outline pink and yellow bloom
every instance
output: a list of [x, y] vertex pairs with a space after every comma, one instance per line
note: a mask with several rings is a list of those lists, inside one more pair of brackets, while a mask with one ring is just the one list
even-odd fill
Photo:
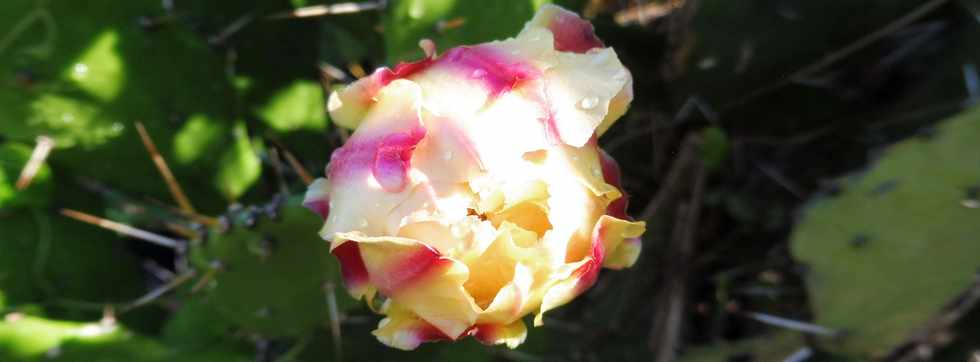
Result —
[[597, 146], [596, 138], [625, 113], [632, 98], [632, 79], [611, 48], [605, 48], [589, 23], [560, 7], [545, 5], [515, 38], [453, 49], [389, 69], [383, 68], [331, 95], [328, 108], [335, 124], [356, 129], [345, 145], [333, 153], [325, 175], [310, 186], [304, 203], [325, 218], [321, 234], [339, 260], [347, 288], [355, 298], [386, 297], [378, 311], [385, 316], [374, 333], [381, 342], [400, 349], [415, 349], [421, 342], [474, 337], [484, 343], [516, 347], [527, 337], [523, 317], [535, 312], [534, 325], [542, 324], [542, 314], [570, 301], [593, 285], [602, 267], [617, 269], [632, 266], [639, 254], [644, 224], [626, 216], [627, 199], [620, 186], [618, 165]]

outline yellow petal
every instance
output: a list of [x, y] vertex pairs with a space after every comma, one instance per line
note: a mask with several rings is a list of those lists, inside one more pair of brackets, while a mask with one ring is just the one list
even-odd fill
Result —
[[593, 233], [593, 241], [602, 243], [605, 253], [605, 258], [602, 262], [602, 266], [613, 269], [619, 269], [631, 266], [639, 255], [641, 248], [638, 237], [645, 231], [645, 222], [639, 222], [623, 220], [607, 215], [603, 215], [596, 224]]
[[619, 246], [619, 247], [612, 250], [604, 261], [603, 266], [607, 268], [616, 270], [630, 267], [634, 265], [640, 256], [642, 249], [642, 242], [639, 237], [625, 239]]
[[520, 320], [531, 301], [531, 289], [534, 282], [534, 276], [532, 270], [527, 266], [518, 262], [511, 273], [512, 277], [510, 281], [499, 289], [494, 297], [492, 302], [481, 312], [477, 320], [477, 324], [488, 324], [486, 323], [501, 325], [508, 324]]
[[543, 286], [543, 294], [540, 301], [540, 306], [534, 318], [534, 326], [541, 326], [543, 323], [543, 317], [544, 313], [567, 303], [573, 299], [584, 290], [581, 286], [581, 279], [582, 275], [589, 266], [595, 264], [594, 260], [587, 258], [587, 259], [574, 263], [565, 264], [553, 273], [551, 281]]
[[527, 329], [523, 321], [519, 319], [507, 325], [491, 324], [481, 324], [476, 326], [474, 337], [482, 343], [488, 345], [505, 344], [508, 348], [512, 349], [516, 348], [525, 341], [527, 334]]
[[390, 299], [391, 303], [408, 309], [450, 338], [455, 339], [465, 332], [475, 322], [479, 309], [463, 287], [463, 283], [468, 279], [468, 269], [464, 264], [442, 255], [431, 247], [417, 240], [397, 237], [368, 237], [358, 233], [341, 233], [336, 235], [338, 240], [349, 240], [357, 243], [371, 284]]
[[433, 341], [447, 340], [451, 339], [433, 326], [413, 313], [409, 310], [399, 306], [387, 305], [382, 309], [386, 313], [386, 317], [380, 321], [378, 328], [371, 332], [376, 336], [380, 342], [388, 346], [404, 350], [412, 350], [418, 347], [421, 343]]

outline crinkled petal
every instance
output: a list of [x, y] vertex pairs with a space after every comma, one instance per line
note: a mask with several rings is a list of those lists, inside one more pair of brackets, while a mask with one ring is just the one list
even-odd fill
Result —
[[453, 340], [437, 328], [423, 319], [419, 317], [409, 310], [399, 306], [388, 305], [382, 310], [387, 316], [380, 321], [378, 327], [372, 333], [385, 345], [403, 350], [413, 350], [418, 347], [421, 343], [428, 342], [448, 340]]
[[541, 287], [540, 306], [534, 318], [534, 326], [541, 326], [543, 323], [543, 317], [544, 313], [567, 303], [570, 301], [584, 290], [580, 286], [583, 274], [596, 262], [589, 258], [578, 262], [566, 264], [557, 269], [552, 275], [551, 279]]
[[501, 325], [507, 324], [520, 320], [528, 306], [531, 296], [531, 289], [534, 282], [533, 270], [518, 261], [511, 273], [512, 277], [510, 281], [498, 290], [489, 306], [480, 313], [477, 323]]
[[593, 243], [601, 243], [608, 256], [615, 256], [615, 258], [606, 258], [603, 262], [602, 266], [614, 269], [619, 269], [631, 266], [635, 261], [638, 256], [641, 247], [637, 239], [645, 230], [645, 222], [628, 221], [607, 215], [602, 215], [596, 224], [593, 233]]
[[333, 245], [331, 252], [340, 262], [341, 273], [346, 287], [352, 297], [359, 300], [366, 297], [370, 305], [376, 290], [370, 282], [369, 275], [362, 257], [358, 243], [354, 242], [344, 242]]
[[389, 298], [392, 304], [407, 309], [436, 328], [451, 339], [457, 338], [473, 325], [480, 309], [462, 286], [468, 278], [468, 269], [464, 264], [442, 255], [435, 249], [417, 240], [397, 237], [368, 237], [358, 233], [343, 233], [337, 235], [337, 240], [357, 242], [370, 281], [381, 293]]
[[609, 252], [606, 259], [603, 264], [603, 267], [616, 270], [630, 267], [634, 265], [640, 256], [642, 249], [642, 240], [638, 237], [626, 238], [618, 247]]
[[491, 324], [479, 324], [475, 326], [475, 330], [473, 335], [477, 340], [486, 345], [492, 345], [505, 344], [508, 348], [512, 349], [516, 348], [526, 340], [527, 334], [527, 329], [523, 321], [519, 319], [507, 325]]
[[[630, 75], [620, 62], [614, 50], [610, 48], [594, 49], [584, 54], [570, 53], [563, 53], [559, 55], [557, 64], [546, 71], [544, 77], [545, 91], [547, 99], [550, 104], [556, 127], [562, 141], [574, 147], [580, 147], [586, 144], [610, 112], [612, 101], [631, 84]], [[622, 113], [623, 109], [612, 109]]]
[[368, 113], [365, 120], [344, 146], [334, 152], [327, 168], [327, 175], [330, 181], [329, 197], [331, 208], [344, 210], [330, 214], [320, 234], [329, 241], [335, 233], [357, 230], [369, 235], [393, 234], [388, 230], [387, 215], [398, 205], [407, 200], [413, 184], [420, 183], [411, 176], [411, 156], [415, 148], [425, 136], [425, 129], [422, 124], [420, 111], [421, 91], [418, 85], [406, 80], [396, 80], [380, 91], [377, 96], [377, 103]]
[[320, 216], [324, 220], [328, 219], [330, 208], [329, 197], [330, 183], [324, 178], [318, 178], [310, 184], [304, 197], [303, 206]]
[[522, 35], [530, 31], [543, 28], [554, 34], [554, 46], [557, 51], [583, 53], [595, 48], [600, 48], [604, 46], [595, 34], [592, 24], [580, 17], [575, 13], [554, 5], [546, 4], [541, 6], [534, 16], [525, 26], [521, 33]]
[[357, 128], [362, 122], [369, 111], [378, 101], [378, 95], [384, 87], [396, 80], [408, 77], [425, 69], [431, 64], [432, 60], [427, 58], [417, 62], [401, 63], [393, 69], [379, 68], [370, 75], [356, 81], [339, 91], [332, 92], [328, 99], [328, 110], [332, 121], [336, 124], [349, 129]]

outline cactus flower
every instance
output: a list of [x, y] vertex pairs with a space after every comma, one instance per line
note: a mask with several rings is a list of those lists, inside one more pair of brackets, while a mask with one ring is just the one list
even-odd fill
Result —
[[411, 350], [423, 342], [473, 337], [486, 344], [505, 344], [513, 349], [524, 341], [527, 331], [522, 318], [534, 312], [534, 325], [542, 325], [542, 314], [568, 302], [592, 286], [602, 267], [617, 269], [631, 266], [638, 257], [645, 225], [626, 216], [627, 199], [620, 185], [618, 165], [597, 146], [597, 137], [625, 112], [632, 98], [632, 79], [611, 48], [604, 47], [589, 23], [563, 8], [545, 4], [515, 38], [453, 49], [437, 56], [430, 46], [424, 59], [376, 71], [330, 96], [328, 107], [335, 124], [355, 129], [348, 142], [332, 154], [325, 176], [310, 185], [304, 204], [326, 220], [320, 233], [339, 260], [346, 287], [355, 298], [363, 298], [385, 316], [373, 333], [384, 345]]

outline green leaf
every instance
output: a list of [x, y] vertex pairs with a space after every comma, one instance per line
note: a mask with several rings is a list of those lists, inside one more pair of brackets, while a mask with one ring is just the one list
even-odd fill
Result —
[[270, 97], [267, 103], [260, 107], [257, 112], [266, 124], [276, 131], [283, 132], [303, 129], [316, 130], [323, 130], [326, 126], [326, 119], [323, 86], [311, 81], [299, 80], [285, 87]]
[[718, 127], [709, 127], [702, 132], [702, 141], [701, 156], [707, 170], [717, 170], [723, 161], [727, 158], [729, 150], [729, 142], [724, 130]]
[[228, 200], [234, 200], [238, 198], [248, 190], [261, 177], [261, 161], [253, 148], [244, 123], [238, 121], [231, 132], [233, 140], [230, 148], [223, 153], [219, 162], [218, 172], [215, 178], [216, 186]]
[[[418, 46], [419, 39], [426, 38], [433, 39], [440, 50], [467, 44], [473, 44], [512, 37], [520, 31], [526, 21], [530, 20], [538, 6], [549, 1], [535, 0], [469, 1], [457, 0], [404, 0], [391, 3], [384, 17], [384, 36], [388, 60], [392, 63], [421, 58], [423, 54]], [[446, 27], [447, 22], [461, 22], [462, 26], [454, 27]]]

